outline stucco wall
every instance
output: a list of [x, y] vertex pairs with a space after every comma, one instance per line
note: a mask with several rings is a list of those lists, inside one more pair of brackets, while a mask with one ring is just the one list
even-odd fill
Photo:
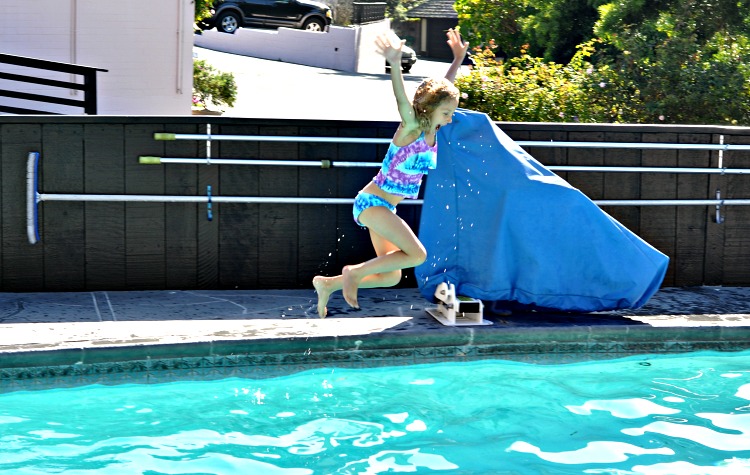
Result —
[[240, 28], [233, 34], [222, 33], [212, 29], [195, 36], [194, 45], [201, 47], [235, 54], [310, 66], [350, 72], [377, 74], [384, 72], [384, 60], [373, 48], [360, 48], [360, 45], [373, 45], [377, 35], [390, 29], [390, 21], [385, 21], [349, 27], [330, 26], [328, 32], [321, 33], [285, 28], [271, 30]]
[[[99, 114], [124, 115], [175, 115], [190, 114], [192, 93], [192, 29], [194, 8], [192, 0], [34, 0], [23, 2], [5, 2], [0, 20], [0, 51], [10, 54], [108, 69], [98, 75]], [[42, 86], [0, 80], [0, 88], [33, 93], [76, 98], [77, 91], [60, 91]], [[80, 109], [2, 98], [4, 104], [70, 114], [83, 113]], [[0, 64], [0, 71], [29, 74], [29, 69]], [[67, 81], [73, 80], [69, 74], [49, 73], [41, 77]]]

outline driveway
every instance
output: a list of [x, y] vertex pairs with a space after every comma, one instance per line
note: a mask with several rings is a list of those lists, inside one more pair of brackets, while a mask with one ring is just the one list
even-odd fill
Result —
[[[399, 121], [389, 75], [385, 73], [372, 75], [351, 73], [237, 55], [195, 47], [194, 54], [197, 59], [203, 59], [219, 71], [233, 72], [238, 88], [238, 96], [234, 107], [225, 109], [223, 116], [257, 118], [281, 118], [298, 119]], [[444, 75], [449, 63], [419, 59], [409, 74], [404, 75], [407, 92], [411, 97], [421, 81], [427, 77]]]

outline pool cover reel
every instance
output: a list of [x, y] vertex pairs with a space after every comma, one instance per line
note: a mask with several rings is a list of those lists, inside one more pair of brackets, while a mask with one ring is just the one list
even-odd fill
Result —
[[458, 109], [451, 125], [440, 129], [438, 140], [438, 168], [430, 172], [426, 185], [419, 235], [428, 252], [427, 261], [415, 269], [418, 285], [423, 296], [432, 301], [438, 285], [444, 282], [455, 285], [457, 295], [481, 299], [488, 308], [539, 309], [586, 312], [640, 307], [658, 290], [666, 272], [669, 259], [606, 213], [582, 193], [539, 163], [503, 132], [484, 114]]

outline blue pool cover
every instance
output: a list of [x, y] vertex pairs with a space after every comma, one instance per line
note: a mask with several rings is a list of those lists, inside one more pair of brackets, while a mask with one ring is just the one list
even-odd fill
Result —
[[459, 109], [454, 116], [453, 124], [439, 130], [438, 168], [430, 172], [425, 188], [419, 235], [428, 252], [427, 261], [415, 269], [420, 293], [431, 301], [437, 285], [442, 282], [454, 283], [457, 294], [480, 299], [493, 306], [585, 312], [641, 307], [658, 290], [667, 270], [668, 257], [644, 241], [602, 210], [581, 192], [543, 166], [496, 126], [487, 115]]

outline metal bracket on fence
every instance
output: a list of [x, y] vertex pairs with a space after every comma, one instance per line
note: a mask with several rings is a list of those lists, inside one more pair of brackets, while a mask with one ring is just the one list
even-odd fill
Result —
[[208, 221], [212, 221], [213, 217], [212, 206], [212, 198], [211, 185], [207, 185], [207, 219]]
[[206, 148], [206, 163], [207, 165], [211, 165], [212, 146], [211, 139], [211, 124], [206, 124], [207, 131]]

